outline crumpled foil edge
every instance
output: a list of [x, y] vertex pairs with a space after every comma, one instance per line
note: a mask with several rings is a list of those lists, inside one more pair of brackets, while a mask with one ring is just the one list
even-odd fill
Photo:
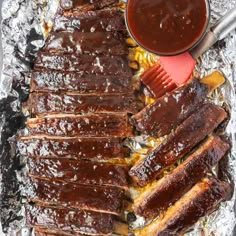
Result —
[[[26, 73], [30, 71], [32, 59], [36, 56], [38, 50], [43, 46], [47, 32], [43, 31], [45, 22], [50, 25], [57, 6], [58, 0], [4, 0], [2, 8], [2, 34], [3, 62], [0, 83], [0, 100], [4, 100], [5, 98], [10, 96], [16, 98], [10, 103], [11, 109], [15, 112], [20, 112], [20, 101], [22, 97], [16, 89], [19, 85], [24, 94], [28, 93]], [[232, 141], [232, 150], [229, 157], [228, 171], [232, 177], [234, 182], [236, 182], [236, 98], [235, 94], [236, 82], [236, 31], [234, 31], [224, 40], [219, 42], [202, 57], [200, 61], [201, 66], [197, 68], [202, 77], [215, 70], [220, 70], [227, 77], [227, 82], [220, 90], [216, 91], [213, 97], [217, 103], [221, 104], [225, 102], [231, 107], [231, 119], [227, 127], [226, 133]], [[234, 192], [233, 198], [229, 201], [221, 204], [220, 208], [208, 217], [205, 218], [195, 225], [194, 230], [187, 234], [189, 236], [203, 235], [230, 236], [236, 235], [234, 229], [236, 224], [235, 209], [236, 192]], [[211, 0], [211, 24], [213, 24], [231, 8], [236, 5], [236, 0]], [[23, 222], [19, 220], [19, 223], [10, 224], [11, 227], [6, 235], [8, 236], [15, 235], [29, 235], [30, 231], [26, 228], [20, 229], [20, 227]], [[3, 123], [5, 122], [0, 122], [0, 131], [2, 131]], [[0, 235], [4, 235], [2, 232], [0, 227]], [[1, 121], [5, 120], [2, 114]], [[139, 143], [136, 148], [141, 148]], [[0, 180], [3, 178], [0, 172]], [[2, 188], [0, 184], [0, 194]]]

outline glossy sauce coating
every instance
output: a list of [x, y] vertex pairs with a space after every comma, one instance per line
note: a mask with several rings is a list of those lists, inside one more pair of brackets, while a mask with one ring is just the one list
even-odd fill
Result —
[[104, 32], [100, 32], [88, 33], [76, 31], [72, 32], [62, 32], [64, 31], [55, 33], [50, 37], [49, 37], [43, 50], [44, 51], [49, 52], [53, 54], [81, 54], [85, 53], [88, 54], [123, 55], [127, 55], [128, 49], [123, 40], [123, 35], [119, 35], [118, 33]]
[[127, 20], [131, 34], [139, 43], [142, 46], [148, 50], [158, 54], [171, 55], [180, 53], [192, 47], [201, 37], [207, 24], [207, 9], [205, 0], [196, 0], [198, 1], [189, 0], [129, 0], [127, 8]]
[[[49, 92], [50, 91], [75, 91], [81, 94], [87, 94], [91, 93], [92, 94], [96, 93], [103, 94], [112, 94], [129, 93], [133, 90], [130, 81], [132, 74], [128, 73], [123, 75], [106, 75], [86, 74], [82, 72], [65, 72], [49, 71], [51, 72], [45, 71], [33, 71], [31, 79], [31, 84], [30, 88], [32, 92], [37, 91]], [[96, 80], [96, 83], [93, 82]]]
[[120, 75], [130, 73], [131, 69], [129, 66], [127, 57], [126, 55], [122, 56], [113, 56], [89, 55], [85, 54], [81, 55], [53, 55], [46, 53], [40, 53], [35, 62], [34, 68], [37, 70], [53, 70], [67, 72], [84, 72], [89, 74], [112, 75]]
[[197, 79], [193, 79], [193, 80], [175, 90], [171, 93], [169, 93], [158, 99], [152, 104], [146, 107], [141, 111], [133, 116], [132, 120], [137, 130], [142, 133], [151, 135], [155, 137], [160, 137], [168, 134], [189, 116], [197, 109], [203, 104], [209, 91], [208, 85], [203, 84]]
[[67, 233], [74, 233], [78, 236], [78, 233], [83, 233], [95, 235], [101, 235], [111, 233], [113, 228], [112, 226], [113, 222], [112, 216], [109, 214], [104, 214], [102, 213], [83, 210], [75, 210], [59, 208], [47, 207], [32, 205], [25, 205], [26, 219], [26, 225], [33, 227], [45, 227], [51, 230], [63, 231]]
[[109, 213], [119, 215], [123, 205], [124, 195], [124, 191], [123, 189], [111, 186], [90, 186], [80, 185], [69, 183], [63, 183], [58, 181], [50, 180], [45, 180], [34, 178], [29, 182], [28, 188], [26, 192], [26, 196], [30, 201], [37, 202], [43, 204], [57, 206], [62, 207], [62, 206], [66, 207], [79, 209], [90, 210], [103, 213]]
[[231, 194], [231, 189], [229, 184], [218, 180], [213, 178], [210, 179], [206, 178], [201, 182], [197, 184], [187, 193], [174, 205], [168, 209], [164, 216], [155, 221], [146, 227], [140, 232], [139, 236], [164, 236], [175, 235], [175, 236], [183, 234], [202, 217], [210, 213], [217, 208], [218, 204], [222, 201], [226, 200]]
[[209, 138], [191, 155], [182, 163], [170, 173], [160, 180], [149, 189], [146, 190], [141, 196], [134, 200], [133, 208], [135, 213], [144, 217], [148, 219], [153, 219], [157, 217], [162, 211], [167, 209], [171, 205], [177, 201], [182, 196], [188, 191], [190, 190], [192, 186], [201, 180], [218, 162], [226, 153], [230, 147], [229, 143], [225, 142], [220, 138], [215, 136]]
[[71, 31], [78, 30], [81, 32], [113, 32], [120, 31], [126, 34], [126, 30], [125, 23], [123, 15], [120, 11], [117, 11], [117, 8], [103, 8], [105, 9], [94, 11], [78, 11], [71, 13], [67, 12], [66, 16], [58, 16], [55, 18], [54, 31]]
[[83, 10], [94, 9], [98, 9], [114, 4], [119, 2], [119, 0], [60, 0], [60, 4], [63, 9], [65, 10], [74, 9], [72, 8]]
[[[43, 235], [62, 235], [66, 232], [75, 236], [84, 235], [111, 235], [113, 230], [128, 232], [127, 225], [111, 221], [111, 214], [118, 215], [123, 214], [123, 202], [127, 188], [127, 169], [123, 158], [127, 153], [122, 144], [123, 139], [132, 136], [132, 128], [129, 123], [128, 110], [136, 112], [131, 79], [133, 72], [129, 66], [128, 51], [126, 43], [126, 31], [123, 14], [116, 6], [105, 8], [116, 3], [120, 0], [60, 0], [61, 6], [55, 20], [54, 28], [51, 32], [45, 47], [40, 51], [35, 61], [30, 99], [26, 107], [36, 119], [28, 119], [25, 135], [29, 136], [20, 139], [18, 144], [24, 157], [28, 157], [28, 176], [30, 180], [25, 192], [29, 202], [35, 204], [28, 211], [29, 219], [28, 224], [33, 226], [35, 230]], [[124, 236], [128, 233], [119, 233]], [[41, 205], [40, 209], [35, 206]]]
[[186, 154], [189, 152], [199, 143], [225, 120], [228, 114], [220, 107], [214, 104], [208, 103], [194, 113], [187, 119], [158, 146], [148, 153], [146, 158], [142, 160], [132, 167], [129, 173], [137, 181], [139, 185], [143, 186], [152, 181], [156, 178], [164, 171], [166, 167], [170, 166], [175, 163]]
[[84, 95], [85, 94], [57, 93], [31, 93], [28, 101], [29, 107], [31, 114], [35, 115], [52, 114], [66, 113], [67, 114], [75, 114], [88, 113], [92, 112], [97, 113], [113, 112], [130, 113], [134, 114], [136, 110], [136, 101], [133, 93], [127, 94], [118, 95], [120, 96], [106, 94], [102, 95], [94, 95], [90, 94]]
[[85, 159], [90, 159], [103, 160], [115, 158], [124, 158], [125, 155], [129, 155], [128, 153], [128, 149], [123, 147], [122, 142], [122, 138], [117, 138], [113, 137], [109, 138], [94, 138], [73, 138], [57, 137], [51, 138], [43, 136], [29, 136], [25, 137], [19, 138], [17, 142], [17, 146], [21, 156], [35, 158], [35, 157], [55, 159], [74, 159], [78, 160]]
[[37, 135], [41, 134], [43, 135], [60, 136], [64, 136], [95, 137], [127, 137], [132, 136], [132, 128], [128, 122], [128, 118], [127, 114], [117, 113], [104, 114], [100, 114], [84, 115], [79, 116], [71, 115], [72, 116], [50, 117], [30, 119], [27, 122], [27, 126], [28, 130], [31, 135]]
[[38, 178], [48, 179], [48, 180], [52, 179], [70, 183], [89, 185], [96, 185], [115, 186], [127, 189], [128, 187], [128, 168], [124, 165], [111, 164], [99, 162], [91, 161], [81, 161], [65, 160], [61, 160], [39, 159], [41, 158], [33, 159], [29, 158], [27, 161], [28, 171], [29, 174]]

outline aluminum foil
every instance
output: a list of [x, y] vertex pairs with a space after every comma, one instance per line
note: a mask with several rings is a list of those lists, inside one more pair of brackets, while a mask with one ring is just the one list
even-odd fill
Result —
[[[29, 81], [26, 74], [31, 70], [33, 63], [39, 49], [43, 46], [48, 33], [44, 28], [50, 29], [58, 4], [58, 0], [4, 0], [2, 7], [2, 47], [3, 51], [2, 55], [3, 61], [0, 83], [0, 153], [1, 157], [0, 162], [1, 167], [0, 176], [0, 181], [1, 209], [0, 214], [5, 234], [0, 230], [0, 235], [31, 235], [31, 230], [21, 227], [24, 223], [21, 210], [22, 200], [20, 197], [21, 193], [21, 189], [19, 183], [22, 174], [19, 170], [22, 164], [15, 150], [15, 135], [18, 129], [24, 127], [24, 117], [21, 111], [21, 103], [27, 99], [29, 88]], [[230, 108], [231, 118], [226, 131], [232, 142], [232, 150], [229, 156], [229, 160], [225, 170], [225, 178], [232, 178], [232, 182], [236, 182], [236, 99], [235, 95], [236, 81], [236, 31], [234, 31], [224, 40], [219, 42], [205, 54], [199, 61], [197, 69], [201, 76], [207, 75], [214, 70], [220, 70], [226, 76], [227, 81], [223, 87], [215, 92], [212, 96], [215, 102], [220, 104], [227, 103]], [[201, 220], [188, 235], [193, 236], [201, 235], [232, 236], [236, 235], [235, 227], [236, 223], [235, 208], [236, 192], [235, 190], [232, 200], [222, 204], [219, 209], [208, 217]], [[213, 24], [230, 9], [236, 5], [236, 0], [211, 0], [211, 24]], [[148, 137], [137, 137], [136, 139], [129, 142], [134, 151], [138, 151], [146, 145]], [[153, 60], [153, 56], [147, 53], [147, 59]]]
[[[224, 86], [213, 94], [213, 98], [218, 104], [226, 103], [230, 106], [231, 117], [225, 133], [230, 137], [232, 144], [232, 149], [229, 155], [229, 159], [227, 167], [228, 172], [232, 178], [231, 182], [236, 183], [236, 96], [235, 92], [236, 86], [236, 31], [234, 31], [225, 39], [219, 42], [212, 48], [207, 51], [203, 56], [200, 64], [198, 70], [202, 76], [206, 75], [215, 70], [221, 71], [226, 76], [227, 80]], [[236, 197], [236, 192], [235, 190], [231, 200], [220, 205], [220, 209], [205, 219], [195, 227], [195, 230], [188, 234], [192, 236], [200, 234], [200, 230], [206, 233], [204, 235], [228, 236], [232, 236], [236, 235], [236, 211], [235, 207]], [[220, 18], [227, 13], [227, 11], [236, 5], [236, 0], [212, 0], [211, 3], [211, 24], [213, 24]]]

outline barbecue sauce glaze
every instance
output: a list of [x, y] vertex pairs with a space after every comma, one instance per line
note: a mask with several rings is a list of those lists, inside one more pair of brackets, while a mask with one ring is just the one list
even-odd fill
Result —
[[129, 0], [127, 8], [127, 23], [131, 34], [138, 43], [145, 48], [150, 51], [160, 55], [174, 55], [185, 51], [192, 47], [202, 36], [208, 22], [206, 0]]

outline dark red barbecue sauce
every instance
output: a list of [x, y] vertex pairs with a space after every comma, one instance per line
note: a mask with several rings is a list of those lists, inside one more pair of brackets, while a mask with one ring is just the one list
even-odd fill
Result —
[[127, 8], [127, 22], [130, 32], [133, 37], [141, 46], [154, 53], [161, 55], [171, 55], [178, 54], [187, 50], [196, 44], [203, 34], [206, 28], [208, 21], [208, 7], [205, 0], [129, 0]]

